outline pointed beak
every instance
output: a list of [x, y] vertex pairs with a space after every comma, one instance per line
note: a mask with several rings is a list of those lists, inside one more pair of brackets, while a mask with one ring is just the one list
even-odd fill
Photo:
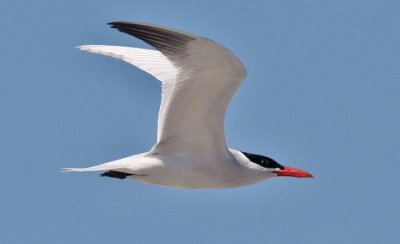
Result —
[[290, 177], [305, 178], [311, 178], [315, 177], [311, 174], [305, 171], [294, 168], [288, 167], [285, 166], [284, 169], [276, 171], [272, 171], [279, 176], [286, 176]]

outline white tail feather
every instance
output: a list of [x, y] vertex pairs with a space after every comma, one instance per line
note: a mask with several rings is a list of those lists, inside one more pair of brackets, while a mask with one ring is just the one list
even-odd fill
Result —
[[144, 154], [138, 154], [132, 156], [116, 160], [98, 165], [86, 168], [63, 168], [61, 172], [82, 172], [101, 171], [112, 170], [123, 169], [127, 167], [132, 165], [133, 161], [134, 162]]

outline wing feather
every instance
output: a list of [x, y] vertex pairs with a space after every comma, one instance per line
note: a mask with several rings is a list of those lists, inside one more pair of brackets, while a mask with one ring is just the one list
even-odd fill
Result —
[[232, 97], [246, 76], [246, 70], [239, 60], [225, 47], [210, 40], [187, 33], [167, 28], [142, 23], [120, 22], [111, 22], [111, 27], [141, 39], [158, 50], [147, 50], [123, 47], [87, 46], [80, 47], [83, 50], [103, 54], [121, 59], [139, 67], [162, 81], [162, 99], [158, 121], [158, 137], [157, 144], [152, 148], [152, 153], [165, 153], [191, 157], [195, 154], [197, 157], [218, 158], [231, 157], [225, 142], [224, 127], [224, 118], [227, 107]]
[[150, 74], [159, 80], [164, 83], [170, 82], [174, 82], [176, 75], [176, 69], [174, 65], [163, 55], [159, 51], [137, 48], [117, 46], [99, 45], [85, 45], [76, 47], [80, 50], [112, 57], [125, 61], [141, 69]]

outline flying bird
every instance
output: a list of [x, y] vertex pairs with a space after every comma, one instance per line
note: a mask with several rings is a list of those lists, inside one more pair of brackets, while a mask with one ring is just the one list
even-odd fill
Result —
[[162, 96], [158, 119], [157, 141], [150, 151], [91, 167], [87, 168], [65, 168], [64, 171], [86, 172], [91, 171], [105, 171], [100, 175], [121, 179], [126, 178], [146, 183], [178, 188], [230, 188], [254, 184], [269, 179], [280, 176], [287, 176], [303, 178], [312, 178], [311, 174], [305, 171], [282, 165], [269, 157], [227, 148], [224, 132], [224, 118], [227, 107], [232, 97], [246, 76], [246, 69], [237, 57], [225, 47], [211, 40], [198, 36], [180, 31], [149, 24], [129, 22], [111, 22], [111, 27], [140, 39], [155, 48], [155, 50], [119, 46], [97, 45], [86, 45], [77, 47], [81, 50], [113, 57], [127, 62], [141, 69], [162, 82]]

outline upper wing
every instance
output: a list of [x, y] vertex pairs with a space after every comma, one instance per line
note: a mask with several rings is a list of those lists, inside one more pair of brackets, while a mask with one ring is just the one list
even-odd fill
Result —
[[151, 150], [156, 153], [162, 152], [182, 156], [209, 156], [214, 155], [221, 156], [221, 154], [229, 155], [225, 141], [224, 130], [224, 118], [227, 107], [231, 99], [246, 75], [245, 68], [235, 56], [226, 48], [210, 40], [186, 33], [149, 24], [122, 22], [112, 22], [111, 27], [134, 36], [153, 46], [157, 51], [132, 48], [122, 47], [110, 47], [107, 54], [106, 47], [98, 46], [83, 46], [82, 49], [120, 58], [141, 68], [161, 80], [163, 85], [161, 106], [159, 111], [157, 144]]

